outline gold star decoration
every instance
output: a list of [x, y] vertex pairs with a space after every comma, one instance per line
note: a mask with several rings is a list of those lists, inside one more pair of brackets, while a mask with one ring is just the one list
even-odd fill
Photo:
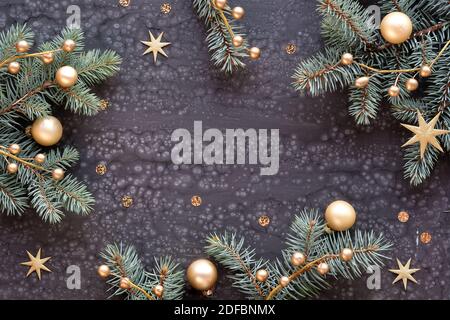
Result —
[[436, 136], [446, 134], [450, 132], [449, 130], [434, 129], [440, 116], [440, 112], [427, 124], [420, 112], [417, 111], [419, 126], [414, 126], [405, 124], [401, 124], [401, 125], [416, 134], [401, 147], [409, 146], [418, 142], [420, 143], [420, 155], [422, 160], [428, 145], [429, 143], [441, 152], [444, 152], [439, 142], [436, 138]]
[[404, 287], [405, 291], [407, 288], [407, 284], [408, 280], [415, 282], [413, 283], [417, 283], [417, 282], [412, 275], [414, 273], [420, 270], [421, 269], [410, 269], [410, 267], [411, 259], [409, 259], [407, 263], [404, 265], [400, 262], [398, 258], [397, 257], [397, 262], [399, 269], [390, 269], [389, 271], [393, 273], [397, 274], [397, 276], [393, 282], [393, 284], [402, 279]]
[[162, 48], [166, 46], [172, 44], [169, 42], [161, 42], [163, 34], [165, 34], [163, 32], [159, 34], [159, 35], [155, 40], [155, 38], [151, 32], [152, 31], [149, 31], [150, 39], [150, 41], [141, 41], [143, 44], [149, 47], [144, 53], [143, 55], [147, 54], [152, 52], [153, 54], [154, 61], [156, 64], [158, 53], [159, 53], [165, 56], [165, 57], [169, 57], [167, 55]]
[[44, 265], [49, 259], [50, 261], [51, 257], [41, 258], [41, 249], [39, 249], [35, 258], [31, 253], [27, 251], [28, 256], [30, 260], [30, 261], [26, 262], [22, 262], [21, 265], [30, 267], [26, 276], [28, 277], [31, 273], [36, 272], [38, 279], [41, 280], [41, 270], [43, 270], [49, 272], [53, 272]]

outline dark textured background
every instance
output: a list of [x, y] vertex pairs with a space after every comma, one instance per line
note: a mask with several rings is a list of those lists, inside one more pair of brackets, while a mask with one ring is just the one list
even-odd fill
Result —
[[[0, 299], [104, 299], [106, 286], [97, 276], [95, 270], [100, 263], [98, 253], [110, 241], [122, 241], [135, 245], [147, 265], [151, 265], [153, 256], [171, 254], [185, 267], [192, 260], [201, 256], [206, 235], [211, 232], [235, 231], [246, 237], [247, 243], [255, 246], [258, 255], [275, 258], [283, 246], [283, 238], [295, 213], [305, 206], [324, 209], [328, 203], [338, 198], [350, 201], [358, 211], [357, 227], [382, 232], [395, 244], [392, 257], [399, 257], [403, 262], [412, 257], [412, 266], [423, 269], [415, 274], [420, 285], [410, 284], [406, 293], [400, 284], [391, 285], [394, 275], [382, 270], [382, 290], [367, 290], [365, 278], [354, 282], [337, 281], [332, 290], [322, 293], [321, 298], [348, 299], [447, 299], [449, 295], [449, 217], [447, 213], [450, 169], [447, 158], [441, 162], [428, 182], [418, 188], [412, 188], [402, 177], [402, 152], [400, 146], [408, 136], [385, 110], [371, 128], [358, 128], [347, 114], [345, 94], [335, 94], [315, 99], [299, 96], [290, 86], [290, 77], [297, 62], [322, 48], [314, 0], [248, 0], [239, 2], [248, 11], [244, 23], [251, 44], [262, 48], [263, 56], [259, 62], [250, 62], [246, 71], [231, 78], [224, 77], [212, 67], [205, 43], [205, 30], [192, 8], [191, 1], [170, 0], [173, 10], [167, 17], [160, 13], [161, 0], [132, 0], [129, 8], [119, 7], [116, 0], [80, 1], [0, 0], [0, 26], [2, 30], [17, 22], [26, 22], [36, 31], [37, 43], [50, 39], [65, 26], [67, 5], [76, 4], [81, 7], [81, 23], [86, 35], [88, 48], [112, 48], [124, 58], [121, 74], [97, 89], [98, 93], [112, 102], [110, 109], [93, 118], [82, 118], [60, 113], [65, 129], [65, 142], [79, 147], [82, 159], [75, 173], [87, 182], [97, 199], [96, 212], [88, 217], [68, 216], [60, 225], [48, 226], [31, 212], [20, 218], [0, 216]], [[221, 167], [191, 166], [175, 167], [170, 160], [170, 135], [174, 128], [192, 128], [194, 120], [203, 120], [204, 127], [229, 128], [279, 128], [281, 132], [281, 158], [279, 175], [261, 178], [257, 166], [229, 166]], [[26, 259], [26, 249], [34, 253], [41, 246], [44, 255], [53, 257], [48, 265], [54, 272], [44, 274], [40, 283], [34, 275], [25, 279], [27, 269], [18, 264]], [[161, 57], [155, 66], [150, 56], [141, 56], [145, 48], [139, 41], [148, 39], [148, 29], [155, 34], [164, 31], [166, 40], [173, 43], [167, 49], [168, 59]], [[82, 269], [82, 290], [66, 289], [66, 268], [74, 263]], [[214, 298], [242, 298], [222, 272]], [[127, 194], [134, 196], [135, 205], [127, 210], [121, 207], [120, 198]], [[273, 221], [267, 229], [261, 228], [256, 221], [261, 214], [268, 214]], [[398, 223], [397, 212], [406, 209], [412, 216], [407, 224]], [[424, 231], [430, 232], [433, 237], [431, 244], [422, 245], [417, 236]], [[96, 176], [95, 167], [100, 161], [108, 165], [106, 176]], [[204, 204], [197, 208], [191, 206], [190, 199], [195, 193], [202, 196]], [[284, 48], [290, 41], [299, 47], [295, 55], [287, 55]], [[186, 298], [199, 298], [198, 293], [188, 290]], [[395, 261], [388, 261], [388, 267], [396, 267]]]

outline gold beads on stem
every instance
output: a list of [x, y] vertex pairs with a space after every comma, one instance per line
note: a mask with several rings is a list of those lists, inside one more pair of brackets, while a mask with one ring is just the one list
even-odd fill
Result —
[[43, 54], [42, 53], [41, 60], [42, 60], [44, 64], [51, 64], [54, 60], [54, 54], [52, 52], [48, 52]]
[[241, 47], [244, 41], [243, 37], [239, 35], [235, 35], [232, 40], [233, 45], [236, 47]]
[[345, 248], [341, 251], [340, 256], [340, 257], [343, 261], [347, 262], [350, 261], [353, 257], [354, 254], [352, 249], [346, 248]]
[[78, 74], [76, 70], [73, 67], [69, 66], [63, 66], [56, 72], [56, 76], [55, 79], [58, 85], [64, 89], [66, 89], [72, 87], [77, 82], [78, 78]]
[[322, 275], [326, 275], [329, 271], [329, 265], [327, 263], [324, 262], [320, 263], [317, 267], [317, 271]]
[[391, 86], [388, 90], [388, 92], [389, 96], [394, 97], [398, 97], [400, 93], [400, 88], [396, 85]]
[[288, 277], [286, 276], [284, 276], [280, 278], [279, 282], [282, 287], [287, 287], [290, 281]]
[[19, 73], [20, 69], [20, 64], [16, 61], [12, 61], [14, 62], [9, 63], [7, 69], [9, 73], [15, 75]]
[[23, 40], [21, 40], [17, 42], [15, 46], [18, 53], [24, 53], [28, 51], [30, 47], [30, 46], [27, 41]]
[[153, 288], [153, 292], [157, 297], [161, 298], [164, 292], [164, 289], [162, 285], [157, 285]]
[[291, 257], [291, 261], [292, 265], [297, 267], [305, 263], [306, 261], [306, 257], [303, 253], [299, 252], [294, 252]]
[[126, 277], [125, 277], [121, 278], [121, 279], [119, 283], [120, 288], [124, 290], [129, 290], [131, 288], [130, 279]]
[[351, 65], [353, 63], [354, 59], [353, 55], [350, 53], [346, 53], [342, 55], [341, 60], [341, 64], [346, 65]]
[[99, 266], [97, 271], [99, 276], [104, 279], [110, 276], [111, 272], [110, 268], [106, 265], [102, 265], [100, 266]]
[[421, 77], [426, 78], [426, 77], [430, 77], [432, 73], [431, 67], [427, 65], [423, 65], [421, 68], [419, 73]]
[[17, 163], [9, 163], [7, 166], [7, 171], [9, 174], [13, 174], [17, 173], [18, 169], [18, 167]]
[[261, 50], [260, 49], [256, 47], [253, 47], [249, 49], [249, 55], [252, 60], [257, 60], [259, 59], [261, 54]]
[[21, 149], [19, 145], [17, 144], [11, 144], [8, 148], [8, 150], [11, 154], [16, 155], [20, 153]]
[[52, 178], [57, 181], [59, 181], [63, 179], [65, 174], [64, 170], [60, 168], [57, 168], [52, 171]]
[[43, 164], [45, 162], [46, 158], [45, 154], [40, 153], [38, 154], [34, 157], [34, 161], [39, 164]]
[[369, 83], [369, 77], [364, 76], [356, 79], [355, 83], [355, 87], [359, 89], [362, 89], [367, 87]]
[[62, 47], [63, 51], [67, 52], [71, 52], [75, 49], [76, 45], [75, 41], [71, 39], [68, 39], [64, 41]]
[[215, 0], [215, 6], [220, 9], [222, 10], [225, 9], [225, 8], [227, 4], [227, 0]]
[[234, 7], [232, 10], [232, 14], [233, 18], [237, 20], [242, 19], [245, 14], [245, 10], [241, 7], [237, 6], [239, 7]]
[[267, 270], [263, 269], [261, 269], [256, 272], [256, 280], [260, 282], [265, 282], [268, 278], [269, 274], [268, 274]]
[[406, 89], [410, 92], [417, 90], [419, 86], [419, 82], [415, 79], [413, 78], [411, 78], [407, 80], [405, 84]]

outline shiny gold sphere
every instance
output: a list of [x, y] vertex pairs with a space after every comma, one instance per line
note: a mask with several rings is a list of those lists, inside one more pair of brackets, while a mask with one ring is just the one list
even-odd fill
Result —
[[353, 55], [350, 53], [346, 53], [342, 55], [341, 59], [341, 63], [344, 65], [351, 65], [353, 63], [354, 59]]
[[76, 45], [75, 41], [71, 39], [68, 39], [64, 41], [62, 47], [63, 51], [67, 52], [71, 52], [75, 49]]
[[290, 281], [288, 277], [286, 276], [284, 276], [280, 278], [279, 282], [282, 287], [284, 287], [288, 286], [288, 285]]
[[45, 53], [41, 55], [41, 60], [42, 60], [44, 64], [51, 64], [54, 60], [54, 54], [51, 52], [47, 52], [49, 53]]
[[259, 59], [261, 54], [261, 50], [260, 49], [256, 47], [253, 47], [249, 49], [249, 55], [252, 60], [257, 60]]
[[269, 274], [268, 274], [267, 270], [263, 269], [261, 269], [256, 272], [256, 277], [257, 281], [261, 282], [265, 282], [268, 278]]
[[392, 86], [388, 89], [388, 92], [389, 96], [394, 97], [398, 97], [400, 93], [400, 88], [398, 86], [394, 85]]
[[303, 253], [299, 252], [294, 252], [291, 257], [291, 262], [293, 266], [299, 266], [305, 263], [306, 261], [306, 257]]
[[17, 42], [15, 46], [18, 53], [24, 53], [28, 51], [30, 47], [30, 46], [27, 41], [23, 40]]
[[9, 63], [7, 69], [9, 73], [14, 75], [19, 73], [20, 71], [20, 66], [19, 62], [16, 61], [12, 61], [14, 62]]
[[327, 263], [323, 262], [321, 263], [317, 266], [317, 271], [322, 275], [324, 275], [328, 273], [329, 271], [329, 265]]
[[239, 47], [242, 46], [242, 45], [244, 41], [243, 37], [239, 35], [237, 35], [233, 37], [232, 42], [235, 47]]
[[59, 181], [63, 179], [65, 174], [64, 170], [60, 168], [57, 168], [52, 171], [52, 178], [57, 181]]
[[58, 119], [52, 116], [49, 116], [36, 119], [32, 125], [31, 130], [31, 134], [34, 140], [39, 144], [43, 146], [52, 146], [58, 143], [62, 137], [63, 129], [62, 125]]
[[245, 10], [241, 7], [237, 6], [239, 7], [234, 7], [232, 10], [232, 14], [233, 18], [237, 20], [242, 19], [245, 14]]
[[192, 262], [189, 266], [187, 270], [187, 279], [190, 284], [193, 288], [198, 290], [205, 291], [213, 288], [217, 280], [218, 276], [216, 266], [210, 261], [206, 259], [199, 259]]
[[227, 0], [215, 0], [215, 4], [217, 8], [222, 9], [222, 10], [225, 9], [225, 8], [227, 4]]
[[355, 87], [359, 89], [362, 89], [367, 87], [369, 83], [370, 78], [365, 76], [364, 76], [356, 79], [355, 83]]
[[162, 297], [164, 290], [163, 286], [161, 285], [157, 285], [153, 288], [153, 292], [158, 298]]
[[59, 69], [58, 70], [56, 74], [56, 80], [57, 84], [63, 88], [69, 88], [71, 87], [77, 82], [78, 78], [78, 74], [76, 70], [73, 67], [69, 66], [64, 66]]
[[16, 155], [20, 153], [21, 149], [19, 145], [17, 144], [11, 144], [8, 148], [8, 150], [11, 154]]
[[413, 31], [413, 25], [411, 19], [405, 14], [401, 12], [392, 12], [384, 17], [381, 23], [380, 27], [381, 33], [384, 39], [389, 42], [393, 44], [399, 44], [404, 42], [409, 39]]
[[356, 220], [356, 213], [353, 207], [347, 202], [340, 200], [335, 201], [328, 206], [325, 213], [325, 219], [327, 223], [328, 227], [335, 231], [343, 231], [347, 230], [353, 226]]
[[41, 154], [37, 154], [34, 158], [34, 161], [39, 164], [43, 164], [46, 160], [46, 158], [45, 154], [39, 153]]
[[17, 173], [18, 169], [18, 167], [17, 163], [9, 163], [7, 166], [7, 172], [11, 174], [13, 174]]
[[343, 261], [347, 262], [350, 261], [353, 257], [354, 254], [352, 249], [346, 248], [345, 248], [341, 251], [340, 256], [340, 257]]
[[407, 80], [405, 85], [406, 89], [410, 92], [417, 90], [419, 86], [419, 82], [415, 79], [413, 78], [411, 78]]
[[121, 289], [126, 290], [130, 289], [131, 288], [130, 279], [125, 277], [123, 278], [121, 278], [119, 285]]
[[102, 265], [100, 266], [99, 266], [97, 271], [99, 276], [104, 279], [110, 276], [111, 272], [110, 268], [106, 265]]
[[421, 67], [420, 72], [419, 71], [420, 76], [425, 78], [431, 76], [432, 72], [431, 68], [429, 66], [425, 65]]

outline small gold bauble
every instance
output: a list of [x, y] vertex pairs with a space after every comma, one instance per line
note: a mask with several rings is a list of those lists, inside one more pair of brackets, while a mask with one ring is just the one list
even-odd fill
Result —
[[244, 41], [243, 37], [239, 35], [237, 35], [233, 37], [232, 42], [235, 47], [239, 47], [242, 46], [242, 45]]
[[101, 265], [98, 269], [97, 271], [99, 276], [104, 279], [108, 277], [111, 273], [110, 268], [106, 265]]
[[162, 297], [164, 290], [163, 286], [161, 285], [157, 285], [153, 288], [153, 292], [158, 298]]
[[327, 263], [323, 262], [318, 265], [317, 270], [321, 275], [325, 275], [326, 274], [329, 272], [329, 265]]
[[47, 52], [49, 53], [46, 53], [41, 56], [41, 60], [42, 60], [44, 64], [51, 64], [54, 60], [54, 54], [51, 52]]
[[421, 67], [420, 72], [419, 71], [420, 76], [425, 78], [431, 76], [432, 72], [431, 68], [429, 66], [425, 65]]
[[123, 277], [125, 278], [121, 278], [120, 283], [119, 285], [121, 289], [127, 290], [131, 288], [131, 286], [129, 278]]
[[15, 61], [9, 63], [7, 69], [9, 73], [14, 75], [19, 73], [20, 69], [20, 65], [19, 62]]
[[28, 51], [30, 47], [30, 46], [27, 41], [23, 40], [17, 42], [15, 46], [18, 53], [24, 53]]
[[353, 55], [350, 53], [346, 53], [342, 55], [341, 59], [341, 63], [344, 65], [351, 65], [353, 63], [354, 59]]
[[356, 213], [353, 207], [347, 202], [340, 200], [335, 201], [328, 206], [325, 213], [325, 219], [327, 223], [328, 227], [335, 231], [343, 231], [347, 230], [353, 226], [356, 220]]
[[77, 82], [78, 78], [78, 74], [76, 70], [73, 67], [69, 66], [64, 66], [57, 70], [55, 79], [58, 85], [62, 87], [63, 88], [69, 88], [71, 87]]
[[249, 49], [249, 55], [252, 60], [257, 60], [259, 59], [261, 54], [261, 50], [260, 49], [256, 47], [253, 47]]
[[46, 116], [48, 117], [39, 118], [35, 120], [32, 126], [31, 130], [31, 134], [34, 140], [39, 144], [43, 146], [52, 146], [58, 143], [62, 137], [63, 129], [62, 125], [59, 120], [55, 117], [51, 116]]
[[9, 163], [7, 166], [7, 172], [11, 174], [13, 174], [17, 173], [18, 169], [18, 165], [15, 163]]
[[417, 90], [419, 86], [419, 82], [415, 79], [413, 78], [411, 78], [407, 80], [405, 85], [406, 89], [410, 92]]
[[367, 87], [369, 83], [369, 77], [364, 76], [356, 79], [355, 83], [355, 87], [359, 89], [362, 89]]
[[398, 86], [394, 85], [392, 86], [388, 89], [388, 92], [389, 96], [394, 97], [398, 97], [400, 93], [400, 88]]
[[46, 161], [46, 157], [45, 154], [40, 153], [38, 154], [34, 157], [34, 161], [37, 163], [41, 164], [45, 162]]
[[290, 281], [288, 277], [286, 276], [284, 276], [280, 278], [279, 282], [282, 287], [284, 287], [288, 286], [288, 285]]
[[233, 18], [237, 20], [242, 19], [245, 14], [245, 10], [241, 7], [237, 6], [239, 7], [234, 7], [232, 10], [232, 14]]
[[227, 4], [227, 0], [215, 0], [215, 6], [218, 8], [223, 10], [223, 8], [224, 10]]
[[19, 145], [17, 144], [11, 144], [8, 148], [8, 150], [11, 154], [16, 155], [20, 153], [21, 149]]
[[291, 257], [291, 261], [292, 265], [297, 266], [299, 266], [305, 263], [306, 259], [305, 255], [303, 253], [299, 252], [294, 252]]
[[67, 52], [71, 52], [75, 49], [76, 45], [75, 41], [71, 39], [68, 39], [64, 41], [62, 47], [63, 51]]
[[216, 266], [210, 261], [206, 259], [199, 259], [192, 262], [189, 266], [187, 270], [187, 279], [191, 286], [195, 289], [203, 291], [213, 288], [218, 278]]
[[344, 261], [348, 262], [349, 261], [353, 258], [353, 250], [348, 248], [344, 248], [341, 252], [340, 254], [340, 258]]
[[64, 170], [60, 168], [57, 168], [52, 171], [52, 178], [57, 181], [59, 181], [63, 179], [65, 174]]
[[384, 39], [389, 42], [393, 44], [399, 44], [404, 42], [409, 39], [413, 31], [413, 25], [411, 19], [405, 14], [401, 12], [392, 12], [384, 17], [381, 23], [380, 27], [381, 33]]
[[257, 281], [261, 282], [265, 282], [268, 278], [269, 274], [268, 273], [265, 269], [261, 269], [256, 272], [256, 277]]

